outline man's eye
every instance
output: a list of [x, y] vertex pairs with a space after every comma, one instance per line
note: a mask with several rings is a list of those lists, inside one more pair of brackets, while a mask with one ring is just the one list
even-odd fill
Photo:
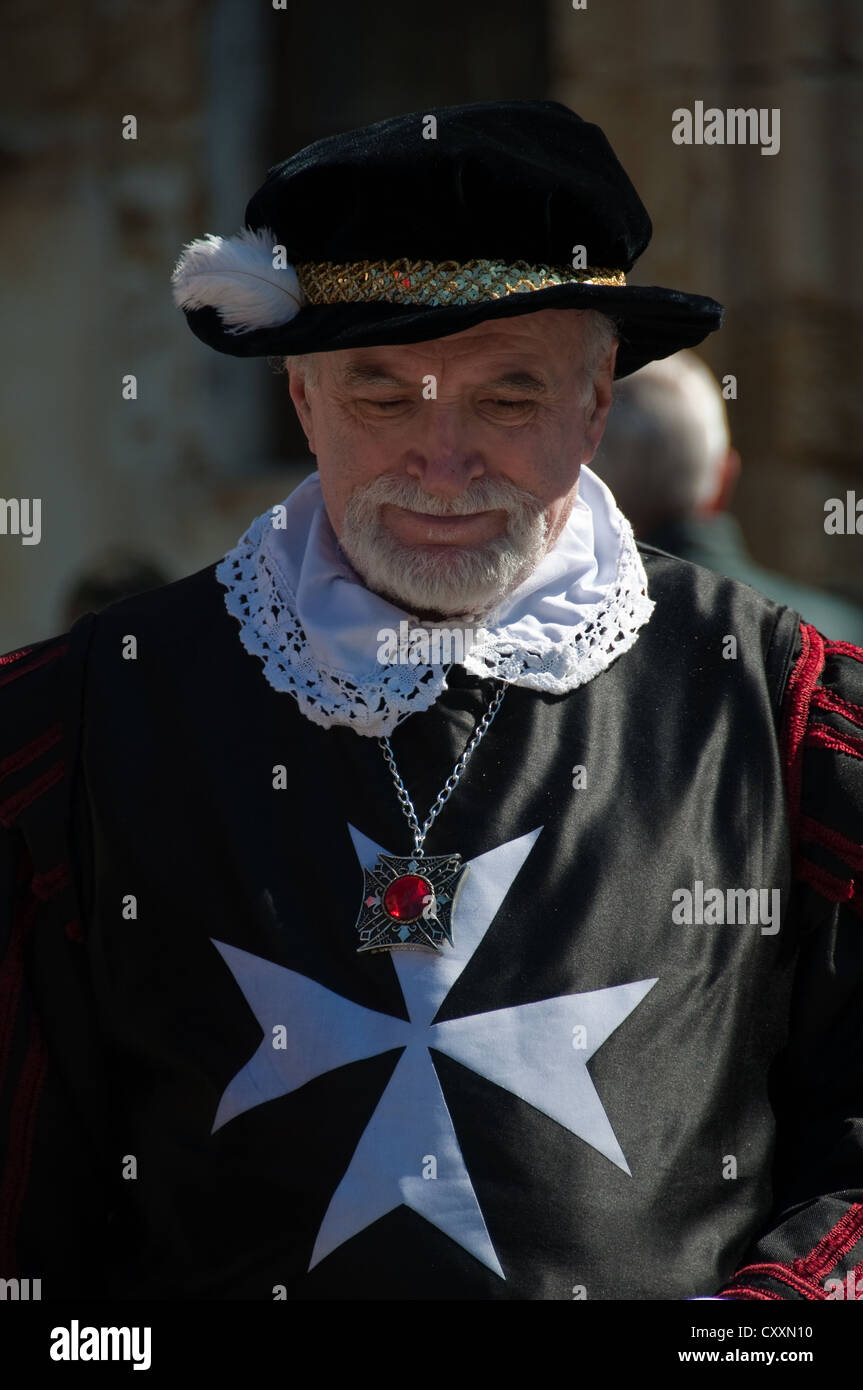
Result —
[[367, 399], [362, 401], [361, 404], [385, 411], [408, 403], [405, 398], [399, 398], [397, 399]]
[[495, 399], [485, 403], [497, 407], [501, 407], [505, 409], [514, 410], [522, 409], [532, 404], [532, 401], [525, 399], [518, 400], [508, 399]]

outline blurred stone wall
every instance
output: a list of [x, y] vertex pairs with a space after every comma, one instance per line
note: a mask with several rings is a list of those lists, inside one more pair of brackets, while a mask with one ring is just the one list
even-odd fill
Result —
[[[699, 350], [718, 375], [736, 375], [739, 399], [728, 403], [734, 440], [743, 454], [744, 470], [735, 505], [754, 553], [762, 562], [863, 600], [863, 536], [825, 534], [825, 500], [853, 490], [863, 500], [863, 381], [863, 284], [857, 270], [863, 203], [861, 143], [863, 128], [863, 13], [857, 0], [654, 0], [649, 4], [589, 0], [582, 11], [561, 0], [551, 5], [550, 94], [602, 126], [652, 216], [655, 239], [629, 278], [712, 295], [727, 306], [725, 326]], [[701, 100], [706, 108], [780, 109], [780, 145], [773, 156], [747, 145], [679, 145], [672, 142], [672, 112]]]
[[[236, 481], [263, 469], [271, 446], [261, 405], [267, 372], [261, 364], [221, 359], [194, 339], [171, 299], [170, 273], [184, 242], [209, 230], [233, 231], [241, 225], [245, 195], [265, 174], [258, 130], [267, 108], [266, 55], [253, 7], [231, 0], [153, 0], [145, 4], [90, 1], [81, 8], [9, 0], [5, 16], [7, 61], [0, 122], [0, 254], [5, 269], [2, 314], [7, 349], [1, 379], [0, 492], [4, 498], [41, 498], [41, 541], [30, 546], [13, 534], [0, 535], [0, 649], [61, 631], [64, 597], [77, 573], [99, 561], [106, 548], [132, 550], [158, 565], [168, 580], [196, 570], [234, 542], [251, 517]], [[289, 463], [271, 479], [271, 501], [280, 500], [297, 479]], [[136, 377], [137, 399], [123, 399], [123, 377]], [[137, 139], [122, 135], [129, 115], [137, 122]]]
[[[221, 356], [194, 339], [171, 299], [169, 276], [184, 243], [209, 231], [231, 236], [242, 226], [246, 202], [271, 167], [313, 139], [398, 112], [456, 101], [543, 94], [547, 43], [544, 7], [533, 0], [442, 0], [413, 7], [386, 0], [371, 8], [340, 0], [324, 5], [264, 0], [92, 0], [61, 7], [42, 0], [7, 0], [4, 13], [5, 81], [0, 94], [0, 253], [6, 273], [1, 310], [7, 348], [0, 383], [0, 498], [41, 498], [41, 541], [27, 546], [18, 535], [0, 534], [0, 652], [63, 630], [64, 597], [81, 570], [99, 563], [107, 548], [134, 550], [174, 579], [212, 562], [233, 544], [252, 519], [288, 493], [313, 465], [288, 397], [286, 377], [274, 377], [264, 360]], [[122, 379], [129, 373], [137, 378], [137, 400], [122, 399]], [[124, 116], [137, 119], [137, 139], [123, 139]]]

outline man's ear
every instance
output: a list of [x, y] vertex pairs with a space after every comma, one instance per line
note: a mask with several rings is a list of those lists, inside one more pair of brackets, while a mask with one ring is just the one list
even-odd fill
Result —
[[593, 388], [585, 409], [585, 443], [586, 449], [582, 459], [583, 464], [590, 463], [602, 439], [609, 410], [612, 405], [614, 374], [618, 344], [615, 342], [601, 362], [594, 377]]
[[717, 475], [714, 495], [697, 510], [700, 515], [713, 515], [727, 510], [741, 471], [742, 460], [739, 451], [730, 446], [723, 460]]
[[298, 366], [290, 370], [289, 377], [289, 392], [294, 405], [301, 426], [306, 436], [310, 452], [316, 455], [313, 420], [307, 386], [307, 379], [302, 367]]

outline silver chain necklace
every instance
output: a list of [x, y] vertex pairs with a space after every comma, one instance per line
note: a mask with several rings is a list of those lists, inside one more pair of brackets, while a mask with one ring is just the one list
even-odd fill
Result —
[[444, 941], [452, 945], [451, 916], [457, 892], [468, 870], [460, 854], [426, 857], [423, 847], [428, 831], [458, 783], [470, 757], [489, 728], [508, 688], [504, 683], [495, 694], [487, 710], [434, 802], [422, 826], [405, 785], [398, 771], [388, 737], [378, 740], [393, 779], [398, 799], [413, 834], [414, 850], [410, 856], [379, 855], [372, 869], [364, 869], [363, 900], [356, 926], [361, 942], [358, 953], [398, 949], [440, 949]]

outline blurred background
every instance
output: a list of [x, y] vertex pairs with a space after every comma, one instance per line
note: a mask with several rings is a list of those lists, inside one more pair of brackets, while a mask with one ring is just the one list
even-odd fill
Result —
[[[825, 502], [853, 490], [863, 500], [863, 285], [859, 271], [863, 9], [853, 0], [585, 0], [438, 0], [422, 3], [274, 0], [87, 0], [77, 6], [6, 0], [0, 165], [4, 337], [0, 487], [2, 498], [41, 499], [40, 543], [0, 533], [0, 652], [54, 634], [116, 593], [178, 578], [220, 558], [259, 513], [282, 499], [312, 466], [282, 377], [263, 360], [222, 357], [196, 340], [171, 300], [170, 274], [183, 244], [208, 232], [233, 235], [268, 168], [314, 139], [394, 114], [472, 100], [548, 96], [601, 125], [653, 218], [654, 240], [629, 279], [709, 294], [727, 305], [726, 326], [701, 349], [717, 377], [735, 376], [737, 397], [726, 402], [732, 439], [744, 462], [732, 506], [756, 561], [863, 604], [863, 536], [825, 533]], [[781, 109], [781, 150], [771, 157], [755, 146], [674, 144], [672, 111], [707, 106]], [[123, 399], [122, 382], [135, 376], [138, 399]], [[127, 116], [136, 117], [137, 139], [122, 138]]]

